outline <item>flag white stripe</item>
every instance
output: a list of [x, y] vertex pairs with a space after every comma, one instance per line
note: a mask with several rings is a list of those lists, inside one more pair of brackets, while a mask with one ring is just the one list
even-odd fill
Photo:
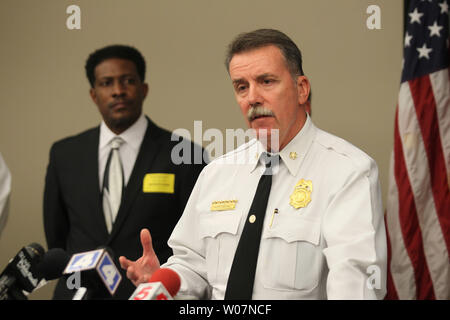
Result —
[[[438, 120], [440, 137], [446, 169], [447, 179], [450, 185], [450, 93], [449, 69], [445, 69], [440, 71], [430, 74], [430, 79], [436, 103], [436, 109]], [[436, 294], [437, 299], [450, 299], [450, 266], [449, 253], [447, 248], [445, 242], [441, 242], [442, 250], [443, 269], [442, 273], [448, 277], [442, 279], [442, 282], [435, 285]]]
[[448, 262], [442, 259], [445, 247], [445, 242], [439, 222], [435, 206], [428, 163], [427, 155], [424, 144], [419, 123], [416, 114], [409, 84], [406, 82], [401, 85], [400, 94], [398, 124], [407, 171], [414, 197], [419, 224], [421, 232], [425, 255], [427, 262], [435, 293], [436, 299], [442, 299], [445, 292], [449, 277]]
[[450, 88], [450, 82], [448, 81], [449, 73], [448, 68], [440, 71], [430, 74], [430, 78], [436, 103], [436, 108], [442, 145], [447, 173], [448, 177], [450, 173], [450, 94], [449, 96]]
[[389, 267], [392, 277], [399, 299], [406, 300], [416, 299], [416, 289], [415, 282], [410, 280], [414, 278], [414, 270], [405, 247], [403, 236], [402, 234], [399, 213], [398, 190], [394, 173], [394, 153], [391, 154], [390, 168], [389, 185], [387, 201], [387, 212], [390, 212], [386, 216], [387, 224], [391, 245], [391, 262]]

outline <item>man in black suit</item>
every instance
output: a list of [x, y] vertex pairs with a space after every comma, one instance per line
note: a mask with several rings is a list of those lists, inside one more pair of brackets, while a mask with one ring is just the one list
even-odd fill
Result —
[[[86, 73], [91, 85], [90, 94], [104, 120], [99, 126], [56, 142], [51, 148], [44, 193], [44, 226], [48, 248], [62, 248], [71, 254], [95, 249], [101, 246], [109, 246], [114, 253], [116, 261], [121, 254], [137, 259], [141, 254], [139, 235], [142, 228], [152, 229], [154, 247], [162, 264], [172, 253], [167, 241], [185, 206], [204, 163], [190, 163], [177, 164], [172, 157], [182, 156], [171, 151], [179, 141], [171, 139], [171, 133], [157, 126], [142, 113], [142, 105], [148, 91], [148, 86], [145, 82], [145, 62], [142, 56], [135, 48], [119, 45], [101, 48], [90, 55], [86, 63]], [[114, 297], [120, 299], [127, 299], [136, 287], [123, 275], [121, 283]], [[56, 286], [54, 299], [71, 299], [74, 293], [66, 287], [66, 282], [63, 278]], [[192, 155], [202, 151], [200, 147], [184, 139], [184, 151], [189, 145]]]

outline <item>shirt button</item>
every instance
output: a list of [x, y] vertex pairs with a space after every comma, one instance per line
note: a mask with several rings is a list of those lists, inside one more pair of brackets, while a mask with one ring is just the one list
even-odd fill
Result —
[[251, 215], [249, 218], [249, 222], [252, 223], [254, 223], [256, 220], [256, 216], [255, 215]]

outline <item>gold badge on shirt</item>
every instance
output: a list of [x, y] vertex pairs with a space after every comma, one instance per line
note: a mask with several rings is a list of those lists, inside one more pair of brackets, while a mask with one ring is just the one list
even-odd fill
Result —
[[290, 205], [291, 205], [296, 209], [303, 208], [307, 206], [311, 200], [311, 194], [313, 190], [312, 180], [307, 180], [301, 179], [296, 185], [293, 192], [290, 196]]
[[219, 211], [234, 210], [237, 202], [239, 200], [226, 200], [222, 201], [213, 201], [211, 205], [211, 211]]

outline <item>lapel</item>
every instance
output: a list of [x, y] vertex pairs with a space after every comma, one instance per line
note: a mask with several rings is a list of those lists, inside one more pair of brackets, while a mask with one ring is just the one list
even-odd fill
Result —
[[149, 169], [156, 156], [160, 143], [157, 139], [160, 135], [161, 130], [147, 117], [148, 125], [141, 146], [128, 183], [124, 191], [124, 194], [121, 205], [108, 241], [110, 243], [120, 230], [129, 213], [137, 195], [142, 191], [143, 176]]
[[103, 212], [102, 199], [101, 191], [99, 185], [98, 151], [99, 139], [100, 131], [98, 127], [93, 130], [92, 134], [87, 137], [87, 143], [85, 144], [84, 161], [83, 165], [86, 171], [86, 175], [85, 179], [86, 183], [85, 187], [86, 193], [86, 197], [88, 204], [89, 212], [93, 213], [92, 221], [93, 225], [93, 230], [97, 230], [101, 239], [108, 239], [108, 234]]

